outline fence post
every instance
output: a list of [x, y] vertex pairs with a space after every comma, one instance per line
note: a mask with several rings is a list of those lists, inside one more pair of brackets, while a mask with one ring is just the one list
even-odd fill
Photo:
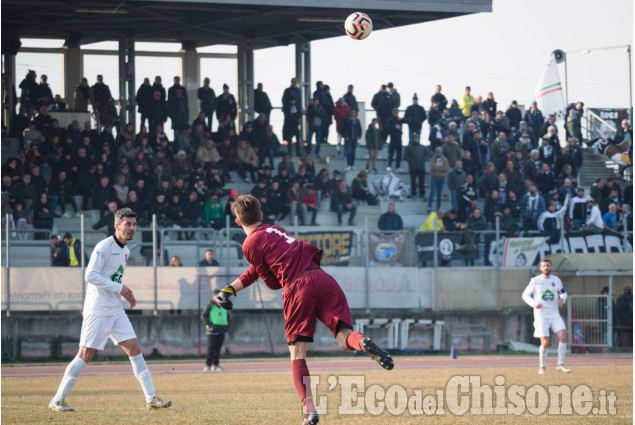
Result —
[[[156, 225], [156, 214], [152, 214], [152, 242], [153, 256], [152, 254], [153, 262], [153, 271], [154, 293], [154, 310], [153, 314], [158, 316], [158, 293], [157, 270], [157, 241], [156, 234], [157, 230]], [[160, 255], [163, 260], [163, 248], [161, 248]]]
[[368, 221], [368, 216], [365, 216], [364, 219], [365, 223], [364, 223], [366, 239], [365, 256], [365, 295], [366, 313], [368, 314], [370, 313], [369, 292], [369, 246]]
[[84, 217], [84, 213], [82, 213], [80, 217], [80, 240], [82, 245], [80, 262], [81, 268], [82, 290], [82, 301], [86, 300], [85, 299], [86, 293], [85, 270], [86, 265], [85, 262], [85, 252], [84, 254], [85, 246], [85, 239], [84, 224], [85, 226]]
[[10, 318], [10, 302], [11, 298], [10, 285], [10, 260], [9, 237], [10, 232], [9, 217], [9, 212], [5, 216], [5, 237], [6, 243], [5, 247], [6, 255], [6, 266], [7, 274], [6, 278], [7, 292], [7, 309], [6, 316]]
[[496, 249], [497, 267], [501, 268], [502, 264], [501, 250], [500, 239], [500, 217], [496, 217], [495, 225], [496, 245]]
[[613, 332], [613, 328], [614, 324], [612, 320], [613, 288], [613, 274], [609, 274], [609, 289], [607, 299], [607, 317], [608, 321], [607, 326], [607, 333], [606, 337], [610, 347], [614, 347]]
[[433, 239], [433, 247], [434, 245], [433, 257], [434, 269], [436, 270], [438, 266], [438, 235], [437, 228], [438, 218], [439, 217], [435, 216], [433, 224], [434, 228]]

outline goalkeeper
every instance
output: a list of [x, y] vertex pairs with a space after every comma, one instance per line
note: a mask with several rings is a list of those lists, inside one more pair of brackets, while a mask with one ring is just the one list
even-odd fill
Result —
[[361, 350], [387, 370], [393, 369], [394, 364], [390, 354], [378, 346], [369, 338], [352, 330], [352, 318], [345, 295], [337, 282], [319, 267], [323, 251], [309, 243], [297, 240], [281, 227], [262, 224], [262, 214], [259, 201], [251, 195], [242, 195], [232, 204], [232, 211], [236, 217], [236, 222], [248, 234], [243, 244], [243, 253], [251, 265], [240, 277], [222, 290], [218, 297], [218, 304], [228, 310], [232, 309], [231, 296], [252, 284], [260, 277], [272, 290], [283, 289], [282, 297], [286, 336], [290, 352], [293, 379], [297, 392], [303, 403], [305, 418], [303, 424], [318, 424], [319, 418], [314, 406], [309, 383], [310, 375], [306, 362], [307, 343], [312, 342], [317, 319], [324, 323], [333, 333], [340, 347], [347, 351]]

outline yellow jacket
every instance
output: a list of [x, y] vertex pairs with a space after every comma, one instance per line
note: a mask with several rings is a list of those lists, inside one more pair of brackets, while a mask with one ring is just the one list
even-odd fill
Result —
[[[419, 229], [421, 231], [433, 231], [434, 229], [434, 221], [436, 217], [437, 219], [437, 215], [436, 211], [432, 211], [428, 216], [424, 223], [423, 223]], [[437, 223], [437, 231], [441, 231], [443, 228], [443, 220], [438, 218]]]
[[463, 94], [462, 98], [461, 99], [461, 104], [460, 106], [464, 117], [469, 117], [471, 114], [471, 108], [475, 102], [475, 98], [471, 95]]

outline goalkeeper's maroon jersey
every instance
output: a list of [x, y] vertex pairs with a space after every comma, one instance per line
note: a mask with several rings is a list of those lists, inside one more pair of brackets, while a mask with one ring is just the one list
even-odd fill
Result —
[[301, 275], [308, 269], [319, 268], [322, 254], [322, 250], [307, 242], [295, 240], [286, 230], [279, 226], [261, 224], [247, 237], [243, 244], [243, 253], [251, 265], [239, 278], [244, 287], [250, 286], [259, 276], [270, 289], [280, 289], [293, 281]]

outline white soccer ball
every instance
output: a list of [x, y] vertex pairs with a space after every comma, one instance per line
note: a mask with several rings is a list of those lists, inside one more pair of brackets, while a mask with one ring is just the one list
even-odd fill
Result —
[[347, 35], [354, 39], [359, 40], [367, 38], [371, 33], [373, 29], [373, 25], [372, 21], [370, 17], [364, 13], [360, 12], [354, 12], [347, 17], [344, 27]]

